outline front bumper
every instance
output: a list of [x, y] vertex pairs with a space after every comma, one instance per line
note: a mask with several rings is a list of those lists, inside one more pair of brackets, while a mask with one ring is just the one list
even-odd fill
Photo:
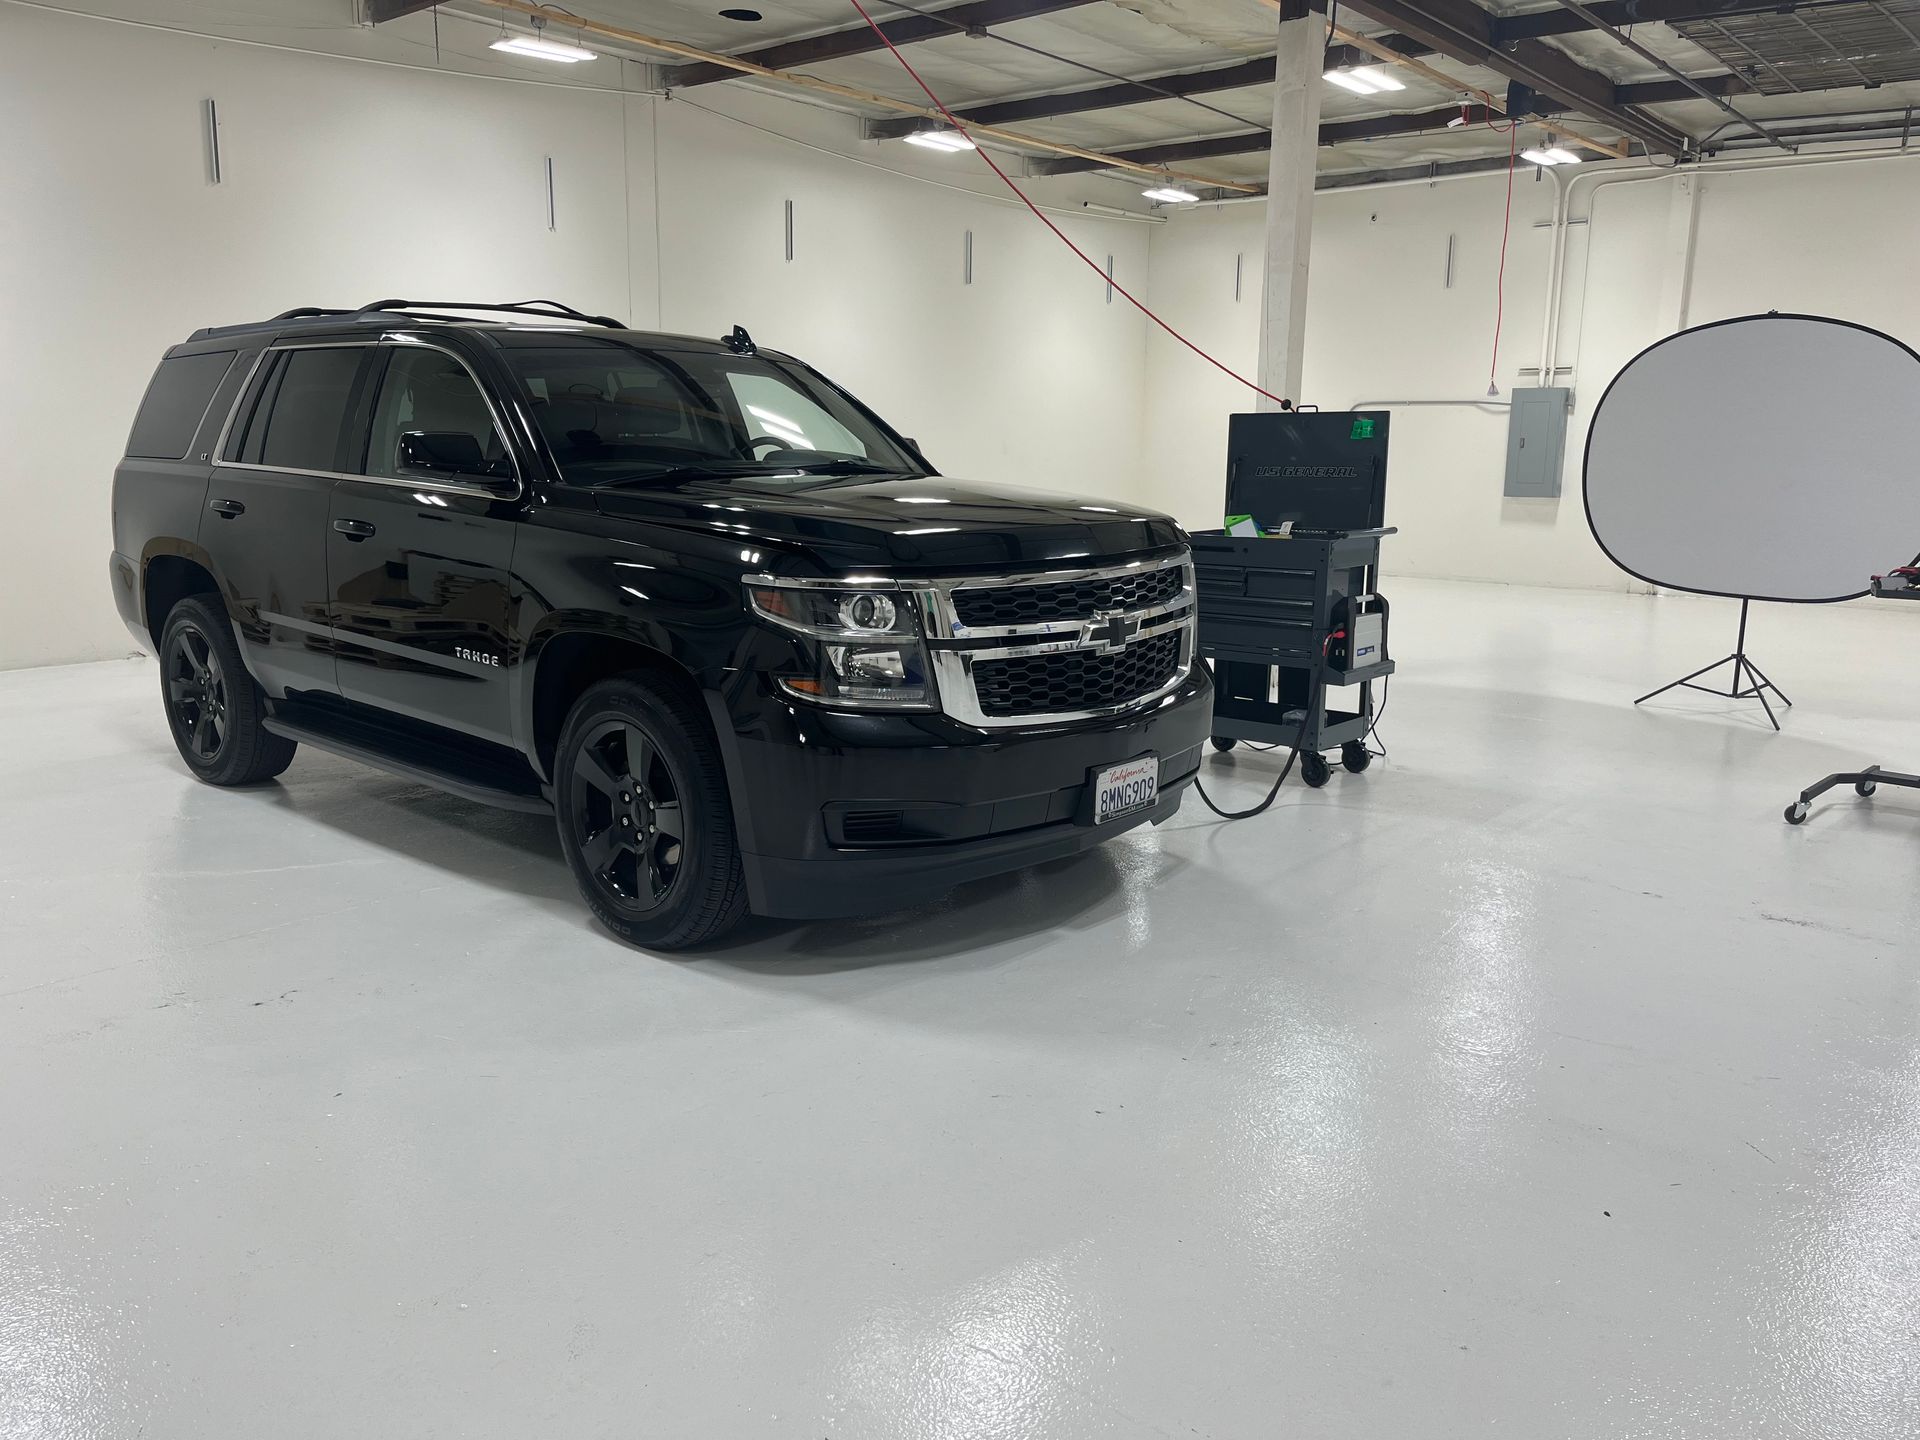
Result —
[[[818, 918], [885, 911], [925, 902], [961, 883], [1077, 853], [1145, 823], [1157, 823], [1174, 814], [1198, 768], [1211, 721], [1212, 686], [1204, 667], [1197, 667], [1178, 691], [1136, 713], [1073, 725], [982, 733], [941, 716], [862, 714], [821, 710], [773, 698], [749, 680], [730, 698], [712, 693], [716, 724], [726, 756], [751, 908], [758, 914], [787, 918]], [[1097, 828], [1084, 822], [1090, 772], [1150, 752], [1161, 757], [1160, 796], [1152, 809]]]

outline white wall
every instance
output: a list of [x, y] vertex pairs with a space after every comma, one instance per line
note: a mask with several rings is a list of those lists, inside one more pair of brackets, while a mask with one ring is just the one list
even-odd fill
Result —
[[[1396, 407], [1387, 520], [1402, 528], [1389, 553], [1395, 573], [1581, 587], [1638, 588], [1608, 562], [1587, 533], [1580, 496], [1580, 460], [1588, 420], [1609, 379], [1640, 350], [1675, 328], [1689, 280], [1688, 324], [1773, 309], [1803, 309], [1867, 323], [1920, 347], [1920, 287], [1914, 283], [1913, 237], [1920, 229], [1920, 155], [1781, 170], [1711, 172], [1693, 179], [1701, 194], [1692, 268], [1673, 229], [1676, 176], [1664, 174], [1596, 186], [1591, 171], [1574, 195], [1560, 302], [1559, 381], [1575, 391], [1559, 500], [1503, 500], [1506, 411], [1472, 403]], [[1339, 409], [1364, 401], [1486, 401], [1506, 178], [1321, 193], [1317, 204], [1303, 399]], [[1152, 235], [1152, 295], [1164, 318], [1251, 375], [1256, 360], [1263, 212], [1252, 205], [1197, 209]], [[1250, 395], [1154, 332], [1148, 338], [1147, 497], [1195, 526], [1219, 525], [1224, 489], [1225, 416], [1252, 407]], [[1555, 184], [1525, 166], [1515, 186], [1497, 386], [1536, 383], [1540, 363]], [[1244, 256], [1246, 284], [1233, 300], [1234, 255]], [[1448, 236], [1456, 241], [1453, 285], [1445, 285]]]
[[[741, 117], [604, 89], [526, 83], [266, 48], [0, 3], [0, 239], [0, 488], [10, 536], [0, 582], [0, 668], [126, 654], [131, 643], [112, 610], [105, 575], [111, 474], [142, 390], [161, 351], [199, 326], [258, 318], [298, 304], [350, 304], [383, 296], [555, 298], [665, 328], [712, 335], [743, 322], [764, 342], [798, 351], [913, 434], [946, 471], [1125, 497], [1140, 490], [1144, 325], [1021, 211], [929, 180], [970, 178], [952, 158], [860, 143], [853, 118], [722, 87], [700, 101]], [[1148, 226], [1077, 217], [1062, 223], [1126, 277], [1145, 281]], [[208, 183], [201, 106], [212, 95], [220, 107], [224, 183]], [[543, 166], [555, 159], [558, 225], [548, 230]], [[784, 260], [783, 201], [796, 202], [797, 255]], [[826, 155], [748, 125], [854, 152], [858, 161]], [[961, 284], [963, 234], [975, 231], [975, 284]], [[1046, 199], [1069, 200], [1065, 182], [1042, 188]], [[370, 32], [344, 32], [361, 49]]]
[[[357, 55], [318, 55], [0, 3], [0, 291], [0, 485], [11, 541], [0, 579], [0, 668], [125, 653], [104, 576], [110, 475], [154, 359], [193, 327], [393, 294], [554, 296], [660, 327], [712, 335], [743, 322], [764, 342], [801, 352], [916, 436], [950, 473], [1150, 500], [1196, 526], [1220, 523], [1226, 418], [1248, 395], [1143, 321], [966, 160], [859, 142], [853, 118], [727, 85], [668, 102], [618, 89], [639, 84], [638, 67], [607, 62], [607, 85], [522, 83], [449, 18], [444, 73], [424, 67], [430, 16], [389, 28], [259, 32]], [[1473, 404], [1398, 408], [1389, 507], [1398, 573], [1625, 589], [1586, 532], [1579, 496], [1579, 454], [1591, 408], [1618, 367], [1670, 328], [1690, 287], [1690, 320], [1793, 307], [1858, 319], [1920, 344], [1910, 239], [1920, 228], [1920, 155], [1859, 164], [1703, 175], [1693, 267], [1674, 238], [1673, 176], [1581, 188], [1569, 234], [1558, 360], [1575, 391], [1564, 495], [1556, 502], [1501, 499], [1506, 413]], [[1304, 397], [1328, 407], [1408, 400], [1485, 401], [1505, 178], [1321, 194], [1316, 225]], [[1177, 326], [1246, 374], [1255, 370], [1263, 216], [1260, 205], [1199, 209], [1158, 227], [1078, 216], [1060, 223]], [[1498, 383], [1503, 395], [1539, 364], [1554, 187], [1525, 169], [1515, 186]], [[1138, 187], [1083, 175], [1032, 183], [1043, 204], [1120, 199]], [[188, 24], [207, 1], [73, 0]], [[220, 102], [225, 183], [206, 178], [201, 103]], [[543, 162], [556, 165], [559, 224], [547, 229]], [[796, 204], [796, 255], [784, 259], [783, 202]], [[962, 284], [962, 236], [974, 232], [975, 284]], [[294, 17], [293, 0], [249, 0]]]

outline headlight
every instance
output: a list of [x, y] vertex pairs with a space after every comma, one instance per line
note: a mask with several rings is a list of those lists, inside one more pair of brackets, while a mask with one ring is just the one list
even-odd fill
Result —
[[850, 708], [931, 710], [937, 708], [937, 697], [913, 608], [904, 593], [877, 588], [819, 586], [759, 581], [747, 583], [748, 600], [756, 615], [804, 638], [799, 650], [809, 662], [805, 672], [775, 677], [782, 691], [798, 699]]

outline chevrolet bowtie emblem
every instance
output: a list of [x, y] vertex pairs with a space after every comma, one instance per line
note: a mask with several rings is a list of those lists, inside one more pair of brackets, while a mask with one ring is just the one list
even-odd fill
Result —
[[1141, 627], [1139, 619], [1116, 613], [1108, 613], [1097, 616], [1087, 624], [1084, 634], [1085, 643], [1096, 648], [1102, 653], [1113, 653], [1122, 649], [1137, 637]]

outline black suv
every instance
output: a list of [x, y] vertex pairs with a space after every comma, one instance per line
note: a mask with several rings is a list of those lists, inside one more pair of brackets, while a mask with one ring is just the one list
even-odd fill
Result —
[[256, 324], [200, 330], [165, 354], [143, 400], [114, 482], [112, 585], [121, 616], [159, 660], [163, 703], [181, 757], [199, 779], [234, 786], [279, 775], [303, 741], [493, 804], [556, 815], [562, 848], [595, 915], [627, 941], [674, 949], [716, 937], [746, 913], [818, 918], [902, 907], [971, 879], [1075, 852], [1177, 809], [1209, 731], [1211, 681], [1195, 660], [1193, 572], [1181, 530], [1162, 514], [1075, 497], [949, 481], [860, 401], [798, 360], [756, 347], [742, 329], [719, 341], [643, 333], [545, 301], [501, 306], [387, 301], [352, 311], [299, 309]]

